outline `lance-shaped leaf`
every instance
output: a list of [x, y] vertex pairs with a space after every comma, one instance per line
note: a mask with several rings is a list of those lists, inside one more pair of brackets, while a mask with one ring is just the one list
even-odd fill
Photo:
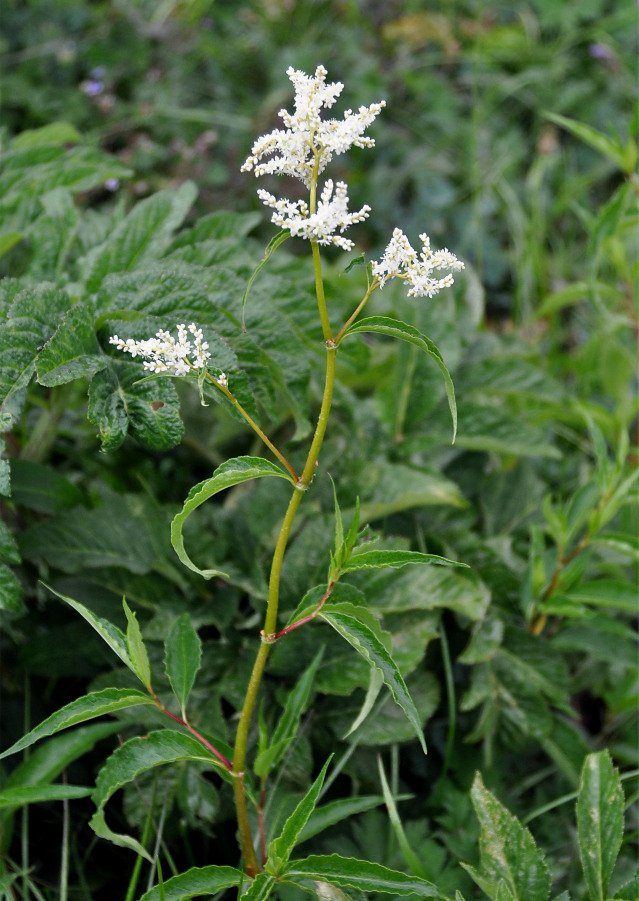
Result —
[[182, 718], [186, 720], [186, 702], [193, 685], [200, 666], [202, 646], [198, 635], [192, 624], [191, 619], [187, 612], [176, 619], [170, 630], [165, 643], [165, 669], [174, 693], [180, 704], [182, 713]]
[[[384, 803], [384, 798], [380, 795], [364, 795], [357, 797], [340, 799], [315, 808], [306, 824], [298, 837], [298, 845], [305, 841], [347, 818], [369, 810]], [[413, 795], [399, 795], [397, 800], [409, 800]]]
[[185, 566], [207, 579], [217, 576], [228, 577], [224, 572], [214, 569], [201, 570], [191, 561], [184, 547], [183, 532], [184, 524], [189, 515], [208, 499], [223, 490], [245, 481], [268, 476], [276, 476], [292, 482], [291, 476], [274, 464], [263, 458], [248, 456], [242, 456], [228, 460], [216, 469], [212, 477], [199, 483], [190, 490], [182, 510], [174, 519], [171, 526], [171, 540], [178, 557]]
[[80, 798], [90, 795], [93, 790], [89, 787], [60, 784], [58, 785], [45, 785], [17, 786], [3, 789], [0, 793], [0, 809], [10, 807], [20, 807], [33, 803]]
[[434, 360], [443, 375], [450, 410], [453, 422], [453, 444], [455, 440], [457, 428], [457, 410], [453, 382], [440, 352], [435, 344], [428, 338], [412, 326], [399, 320], [395, 320], [388, 317], [374, 316], [358, 321], [347, 330], [344, 336], [356, 333], [379, 333], [403, 340], [420, 348]]
[[267, 873], [259, 873], [252, 882], [247, 892], [242, 895], [242, 901], [264, 901], [271, 896], [273, 891], [276, 887], [277, 883], [276, 877]]
[[157, 766], [182, 760], [191, 760], [205, 763], [218, 771], [228, 781], [232, 781], [229, 772], [214, 755], [205, 748], [201, 743], [191, 736], [175, 730], [154, 731], [147, 736], [134, 738], [119, 747], [109, 758], [97, 777], [95, 790], [92, 797], [97, 809], [90, 823], [97, 835], [111, 841], [118, 846], [130, 848], [150, 861], [151, 857], [139, 842], [131, 836], [115, 833], [110, 830], [105, 821], [104, 809], [109, 799], [117, 790], [143, 772]]
[[325, 609], [320, 615], [372, 666], [379, 670], [394, 699], [404, 712], [415, 731], [425, 754], [427, 750], [419, 715], [411, 698], [398, 668], [386, 648], [369, 626], [347, 613], [333, 609], [328, 611]]
[[324, 652], [323, 646], [298, 680], [286, 699], [284, 710], [275, 728], [270, 744], [257, 755], [254, 765], [254, 771], [260, 777], [265, 778], [273, 767], [281, 760], [287, 749], [296, 736], [302, 714], [307, 705], [312, 692], [315, 675]]
[[624, 797], [618, 772], [614, 769], [608, 750], [587, 755], [582, 769], [579, 792], [576, 808], [580, 855], [585, 878], [592, 901], [604, 901], [608, 896], [608, 886], [622, 840]]
[[332, 758], [331, 755], [307, 793], [302, 799], [286, 822], [279, 837], [270, 842], [268, 860], [266, 866], [267, 872], [278, 876], [288, 861], [301, 833], [314, 810], [323, 785], [327, 770]]
[[547, 901], [550, 891], [550, 875], [542, 853], [537, 847], [531, 834], [484, 786], [481, 775], [477, 772], [471, 792], [471, 799], [481, 827], [480, 840], [480, 851], [481, 867], [479, 871], [469, 865], [463, 864], [474, 880], [492, 900], [511, 898], [515, 901]]
[[407, 550], [381, 550], [362, 551], [358, 554], [356, 550], [353, 555], [343, 566], [344, 571], [374, 568], [399, 568], [411, 564], [431, 564], [467, 568], [467, 564], [455, 561], [436, 555]]
[[123, 597], [123, 606], [127, 621], [127, 629], [126, 638], [127, 648], [135, 673], [149, 691], [151, 691], [151, 674], [148, 654], [144, 644], [140, 628], [135, 614], [129, 607]]
[[148, 891], [141, 897], [139, 901], [186, 901], [190, 898], [215, 894], [225, 889], [240, 885], [245, 876], [238, 870], [229, 866], [216, 866], [212, 865], [199, 868], [192, 868], [180, 874], [165, 881], [162, 887], [157, 886]]
[[115, 711], [139, 705], [147, 705], [155, 703], [151, 697], [135, 689], [121, 688], [109, 688], [90, 693], [74, 701], [57, 711], [0, 754], [0, 759], [23, 750], [41, 739], [78, 724]]
[[438, 889], [428, 881], [415, 876], [409, 876], [376, 863], [334, 855], [314, 855], [301, 860], [290, 861], [284, 874], [287, 881], [300, 882], [304, 880], [314, 880], [348, 888], [355, 888], [365, 891], [391, 893], [400, 896], [415, 894], [421, 897], [441, 897]]
[[125, 635], [119, 628], [105, 619], [97, 616], [81, 603], [58, 592], [49, 586], [45, 585], [51, 592], [78, 612], [96, 631], [129, 669], [137, 676], [137, 671], [130, 656]]

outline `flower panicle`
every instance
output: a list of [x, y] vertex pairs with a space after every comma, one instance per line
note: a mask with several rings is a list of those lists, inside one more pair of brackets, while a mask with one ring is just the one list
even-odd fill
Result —
[[[186, 375], [192, 370], [206, 369], [210, 355], [208, 342], [204, 341], [202, 329], [194, 323], [190, 323], [188, 327], [184, 324], [177, 324], [177, 339], [167, 330], [160, 329], [153, 338], [137, 341], [131, 338], [125, 340], [116, 335], [109, 337], [109, 343], [114, 345], [120, 350], [142, 359], [144, 369], [156, 373], [168, 373], [180, 376]], [[222, 386], [226, 387], [228, 383], [227, 375], [222, 372], [215, 380]]]
[[[446, 248], [435, 251], [431, 250], [430, 239], [427, 234], [420, 234], [419, 238], [422, 243], [422, 250], [418, 255], [401, 229], [395, 228], [391, 239], [380, 261], [372, 264], [372, 275], [378, 279], [380, 289], [391, 278], [398, 277], [407, 280], [411, 285], [407, 295], [413, 297], [425, 296], [432, 298], [444, 288], [451, 286], [454, 282], [452, 272], [465, 269], [464, 263]], [[439, 278], [432, 277], [434, 273], [444, 269], [452, 270]]]

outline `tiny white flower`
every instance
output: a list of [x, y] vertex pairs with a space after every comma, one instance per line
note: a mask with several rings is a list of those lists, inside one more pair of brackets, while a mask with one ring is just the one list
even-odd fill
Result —
[[[143, 358], [143, 365], [146, 370], [157, 373], [169, 372], [175, 375], [186, 375], [192, 369], [205, 368], [207, 359], [211, 356], [208, 350], [208, 343], [203, 340], [203, 332], [192, 322], [187, 328], [184, 324], [177, 324], [177, 341], [168, 331], [160, 329], [153, 338], [139, 341], [130, 338], [125, 341], [116, 335], [109, 338], [109, 342], [124, 352], [129, 353], [134, 357], [139, 356]], [[189, 332], [193, 339], [189, 340]]]
[[431, 251], [429, 238], [425, 233], [419, 236], [422, 243], [422, 250], [418, 256], [401, 229], [396, 228], [381, 260], [372, 264], [372, 275], [379, 279], [381, 289], [390, 278], [397, 277], [407, 280], [412, 285], [407, 295], [415, 297], [422, 296], [433, 297], [441, 290], [452, 285], [455, 280], [450, 272], [439, 278], [433, 278], [433, 273], [445, 269], [459, 271], [464, 269], [464, 263], [459, 260], [447, 249]]

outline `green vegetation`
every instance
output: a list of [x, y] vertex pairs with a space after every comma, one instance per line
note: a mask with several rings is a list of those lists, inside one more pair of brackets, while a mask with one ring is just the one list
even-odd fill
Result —
[[[5, 0], [0, 45], [2, 123], [0, 151], [0, 509], [1, 746], [0, 759], [0, 899], [167, 901], [195, 897], [338, 901], [411, 896], [502, 901], [639, 901], [637, 862], [639, 489], [636, 362], [639, 205], [636, 4], [629, 2], [494, 4], [186, 0], [116, 2]], [[384, 98], [387, 105], [369, 131], [377, 146], [335, 158], [328, 176], [348, 182], [352, 211], [369, 203], [372, 217], [350, 229], [354, 252], [322, 248], [323, 288], [339, 348], [331, 415], [316, 469], [309, 451], [325, 390], [326, 322], [317, 318], [316, 265], [303, 241], [275, 239], [252, 175], [239, 173], [256, 137], [280, 125], [277, 110], [292, 108], [287, 66], [313, 73], [320, 62], [346, 87], [334, 114]], [[467, 266], [437, 298], [410, 298], [397, 278], [372, 295], [362, 316], [349, 324], [395, 227], [452, 250]], [[111, 335], [140, 340], [182, 322], [199, 324], [211, 351], [211, 379], [152, 377], [108, 341]], [[275, 608], [271, 563], [291, 492], [291, 469], [311, 485], [289, 521]], [[246, 754], [243, 843], [256, 838], [257, 877], [236, 843], [237, 763]], [[269, 654], [252, 718], [245, 701], [256, 654]], [[274, 178], [262, 184], [280, 196], [290, 188]]]

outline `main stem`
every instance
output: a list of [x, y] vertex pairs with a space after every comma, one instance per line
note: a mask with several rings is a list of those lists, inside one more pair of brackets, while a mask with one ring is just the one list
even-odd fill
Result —
[[268, 600], [261, 645], [258, 651], [242, 708], [236, 736], [233, 760], [234, 792], [241, 847], [247, 874], [253, 877], [261, 870], [254, 847], [248, 815], [244, 783], [247, 743], [251, 719], [268, 655], [276, 633], [281, 570], [285, 552], [293, 522], [303, 495], [312, 481], [324, 438], [331, 405], [335, 378], [335, 366], [337, 349], [333, 342], [324, 294], [319, 249], [316, 242], [311, 242], [312, 246], [319, 314], [327, 350], [325, 383], [322, 403], [314, 435], [304, 468], [291, 497], [280, 531], [273, 556], [270, 575]]

